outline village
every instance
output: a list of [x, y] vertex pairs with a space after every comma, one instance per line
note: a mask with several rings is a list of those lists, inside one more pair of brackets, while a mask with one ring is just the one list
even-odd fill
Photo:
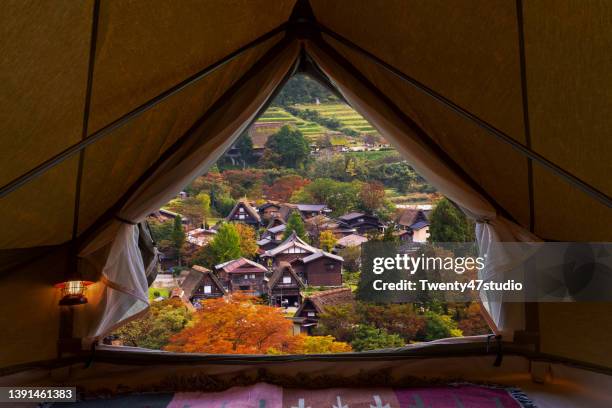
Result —
[[[171, 273], [160, 273], [152, 287], [168, 289], [171, 297], [179, 297], [197, 309], [201, 300], [220, 297], [237, 292], [245, 293], [264, 298], [268, 304], [284, 308], [290, 313], [297, 333], [310, 332], [317, 322], [318, 315], [324, 311], [325, 306], [335, 306], [352, 300], [352, 290], [347, 279], [343, 278], [344, 250], [357, 249], [370, 239], [381, 239], [386, 234], [403, 241], [414, 242], [426, 242], [429, 235], [427, 213], [431, 210], [415, 208], [402, 209], [394, 223], [388, 224], [381, 221], [376, 215], [353, 211], [333, 219], [329, 214], [333, 211], [324, 204], [294, 204], [268, 201], [259, 206], [246, 200], [240, 200], [222, 222], [210, 228], [192, 228], [186, 224], [186, 252], [193, 252], [206, 247], [217, 234], [217, 229], [225, 222], [242, 224], [258, 231], [257, 252], [253, 260], [242, 257], [217, 264], [211, 269], [195, 264], [179, 273], [176, 277]], [[161, 222], [175, 219], [181, 215], [164, 209], [150, 216]], [[305, 227], [301, 237], [291, 224], [296, 223]], [[320, 238], [326, 236], [331, 239], [332, 245]], [[166, 268], [172, 263], [164, 262]], [[319, 244], [314, 246], [307, 242]]]
[[[361, 270], [361, 247], [369, 241], [388, 241], [409, 243], [474, 241], [473, 226], [456, 206], [437, 193], [363, 117], [304, 76], [296, 76], [269, 107], [206, 173], [200, 175], [165, 205], [146, 219], [160, 259], [156, 278], [150, 283], [149, 294], [152, 311], [143, 320], [131, 322], [106, 339], [108, 343], [180, 351], [259, 354], [361, 351], [400, 346], [447, 337], [488, 333], [490, 328], [482, 318], [478, 304], [449, 305], [432, 298], [416, 304], [378, 305], [365, 302], [356, 296]], [[246, 338], [261, 336], [262, 341], [245, 340], [245, 327], [251, 327]], [[240, 313], [246, 306], [252, 312], [250, 320]]]

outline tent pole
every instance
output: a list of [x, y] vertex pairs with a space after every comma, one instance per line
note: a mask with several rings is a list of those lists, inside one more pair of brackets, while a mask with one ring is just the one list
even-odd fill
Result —
[[[522, 0], [516, 0], [516, 8], [518, 37], [520, 64], [521, 85], [523, 116], [523, 123], [526, 147], [531, 150], [532, 146], [529, 112], [526, 60], [524, 29], [523, 4]], [[525, 330], [523, 334], [527, 337], [526, 342], [534, 345], [536, 351], [540, 352], [540, 345], [539, 334], [540, 330], [539, 319], [539, 304], [536, 302], [526, 302], [524, 308]], [[529, 230], [535, 234], [535, 209], [534, 194], [533, 171], [533, 163], [532, 158], [526, 156], [527, 162], [528, 192], [529, 196]]]
[[511, 137], [487, 122], [448, 99], [419, 81], [409, 76], [337, 33], [321, 24], [316, 24], [321, 32], [326, 34], [353, 50], [358, 52], [388, 72], [413, 86], [428, 95], [432, 97], [458, 114], [467, 119], [473, 122], [493, 136], [509, 145], [521, 153], [581, 190], [588, 195], [607, 206], [612, 208], [612, 198], [603, 192], [575, 176], [531, 149], [518, 142]]
[[284, 23], [279, 26], [236, 50], [222, 59], [212, 64], [153, 98], [107, 125], [87, 137], [79, 142], [73, 145], [8, 183], [0, 188], [0, 199], [59, 164], [65, 160], [106, 136], [160, 103], [180, 91], [198, 81], [244, 54], [246, 52], [287, 29], [289, 23]]

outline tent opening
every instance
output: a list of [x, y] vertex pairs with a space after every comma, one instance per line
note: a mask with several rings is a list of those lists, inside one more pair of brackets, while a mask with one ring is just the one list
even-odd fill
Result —
[[148, 290], [150, 310], [108, 333], [101, 342], [111, 345], [185, 352], [224, 354], [315, 354], [386, 349], [452, 337], [484, 335], [492, 333], [477, 300], [449, 303], [434, 297], [411, 302], [374, 302], [358, 295], [362, 268], [362, 249], [365, 243], [475, 242], [474, 223], [455, 205], [422, 178], [380, 132], [336, 94], [308, 75], [298, 73], [288, 80], [269, 105], [212, 166], [192, 180], [179, 194], [147, 217], [148, 227], [159, 252], [160, 264]]

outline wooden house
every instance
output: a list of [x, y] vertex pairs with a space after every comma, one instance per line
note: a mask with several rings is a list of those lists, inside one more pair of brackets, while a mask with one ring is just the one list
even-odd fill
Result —
[[361, 235], [356, 234], [352, 234], [341, 238], [336, 241], [336, 248], [341, 249], [351, 247], [361, 246], [363, 243], [368, 242], [368, 238]]
[[[408, 208], [409, 209], [404, 209], [399, 212], [396, 218], [396, 223], [400, 229], [410, 232], [410, 240], [413, 242], [426, 242], [429, 236], [429, 221], [424, 210]], [[404, 238], [403, 240], [408, 240]]]
[[356, 230], [358, 234], [363, 235], [369, 233], [376, 233], [383, 232], [384, 228], [384, 224], [380, 221], [378, 217], [374, 215], [357, 212], [353, 212], [343, 215], [338, 218], [339, 221], [348, 228], [352, 228]]
[[186, 237], [186, 241], [198, 247], [202, 247], [207, 246], [217, 233], [217, 231], [212, 229], [197, 228], [187, 232]]
[[222, 283], [213, 272], [208, 269], [198, 265], [193, 265], [188, 271], [188, 272], [180, 284], [183, 292], [183, 297], [189, 300], [193, 304], [197, 306], [200, 300], [222, 297], [227, 293]]
[[346, 225], [325, 215], [318, 215], [313, 217], [312, 217], [305, 220], [305, 226], [309, 236], [314, 239], [318, 238], [319, 234], [324, 231], [331, 231], [337, 239], [356, 233], [356, 229], [349, 227]]
[[264, 205], [259, 206], [257, 210], [262, 220], [269, 221], [280, 216], [281, 204], [273, 201], [269, 201], [263, 204]]
[[305, 287], [304, 283], [289, 263], [281, 262], [273, 271], [272, 275], [267, 280], [266, 284], [268, 297], [269, 297], [271, 304], [278, 306], [293, 306], [298, 307], [301, 303], [301, 296], [300, 291]]
[[354, 303], [354, 297], [350, 288], [338, 288], [331, 290], [316, 292], [305, 298], [293, 317], [294, 324], [299, 327], [299, 332], [306, 333], [311, 333], [312, 329], [317, 325], [320, 315], [325, 312], [326, 308], [333, 306], [337, 306]]
[[245, 258], [239, 258], [222, 263], [215, 266], [219, 279], [223, 284], [226, 289], [230, 292], [242, 291], [257, 296], [259, 296], [265, 293], [264, 286], [265, 277], [268, 269], [262, 265]]
[[251, 226], [257, 230], [261, 224], [261, 218], [258, 212], [245, 200], [239, 200], [226, 218], [227, 221], [232, 222], [238, 222], [246, 224]]
[[323, 204], [295, 204], [295, 206], [301, 214], [304, 219], [307, 219], [319, 215], [323, 215], [328, 214], [333, 211]]
[[272, 250], [265, 251], [261, 257], [273, 267], [278, 267], [283, 262], [289, 263], [304, 282], [306, 284], [316, 286], [340, 286], [342, 283], [342, 275], [341, 273], [343, 258], [314, 247], [306, 243], [293, 232], [288, 238]]

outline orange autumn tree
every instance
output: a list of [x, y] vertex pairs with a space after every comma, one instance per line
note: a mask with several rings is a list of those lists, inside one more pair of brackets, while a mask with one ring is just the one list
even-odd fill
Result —
[[334, 341], [333, 337], [325, 338], [318, 336], [309, 337], [301, 335], [296, 336], [292, 334], [292, 321], [283, 316], [282, 309], [258, 303], [258, 298], [239, 293], [222, 298], [201, 301], [202, 308], [194, 314], [193, 323], [171, 338], [165, 350], [177, 352], [191, 352], [225, 354], [292, 354], [342, 352], [352, 350], [348, 344]]

